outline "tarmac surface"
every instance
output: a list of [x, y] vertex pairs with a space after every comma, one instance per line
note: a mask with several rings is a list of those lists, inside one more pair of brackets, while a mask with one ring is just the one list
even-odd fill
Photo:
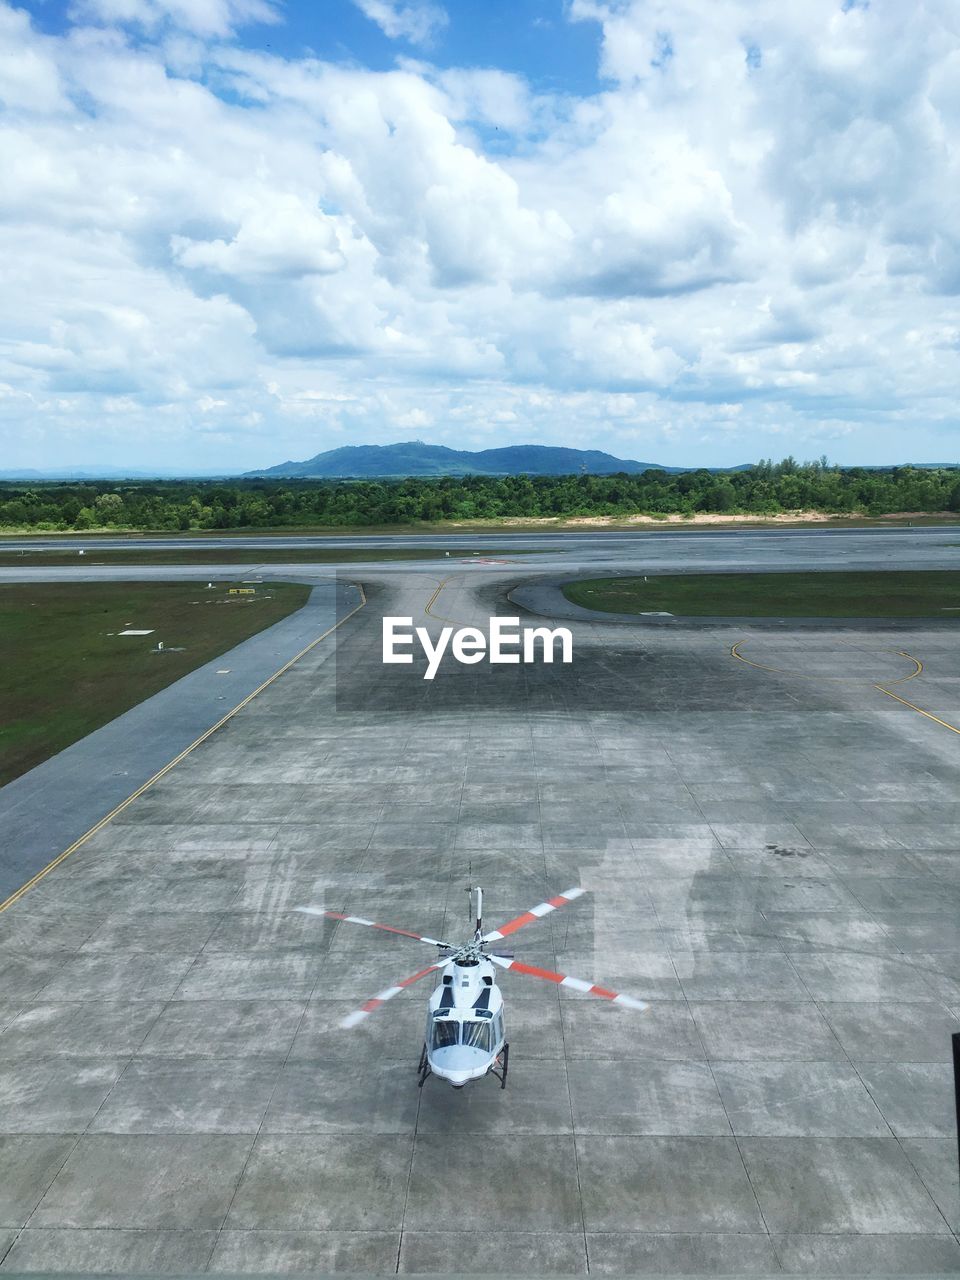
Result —
[[[435, 680], [381, 662], [380, 615], [407, 615], [431, 630], [516, 612], [504, 595], [536, 566], [452, 566], [446, 576], [420, 563], [342, 575], [363, 581], [369, 601], [0, 916], [0, 1271], [619, 1274], [932, 1274], [960, 1271], [960, 1213], [950, 1040], [960, 1021], [960, 650], [950, 631], [920, 625], [878, 635], [869, 628], [663, 628], [576, 620], [572, 666], [442, 666]], [[466, 884], [482, 883], [489, 927], [574, 884], [590, 894], [514, 935], [517, 957], [648, 999], [644, 1014], [509, 973], [502, 979], [512, 1060], [505, 1092], [490, 1078], [459, 1093], [434, 1080], [415, 1088], [428, 984], [416, 986], [349, 1033], [336, 1024], [367, 998], [431, 961], [434, 952], [412, 941], [292, 912], [306, 902], [459, 941], [468, 937]], [[957, 533], [839, 534], [843, 547], [739, 534], [677, 549], [673, 566], [840, 567], [878, 559], [890, 566], [954, 567]], [[660, 565], [675, 554], [656, 536]]]

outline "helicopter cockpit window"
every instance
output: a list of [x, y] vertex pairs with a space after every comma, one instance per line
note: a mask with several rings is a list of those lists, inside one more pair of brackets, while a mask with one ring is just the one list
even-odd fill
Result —
[[485, 1052], [492, 1052], [491, 1025], [489, 1021], [471, 1021], [463, 1023], [461, 1043], [466, 1046], [479, 1048]]
[[458, 1029], [459, 1025], [456, 1020], [438, 1020], [433, 1023], [432, 1036], [433, 1046], [436, 1049], [458, 1044]]

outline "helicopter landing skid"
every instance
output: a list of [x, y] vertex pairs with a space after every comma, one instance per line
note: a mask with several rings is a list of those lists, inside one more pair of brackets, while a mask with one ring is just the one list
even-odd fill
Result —
[[[508, 1071], [509, 1057], [509, 1043], [505, 1043], [502, 1052], [495, 1060], [494, 1064], [490, 1069], [490, 1073], [500, 1080], [500, 1086], [501, 1090], [506, 1087]], [[500, 1070], [496, 1070], [499, 1064]]]
[[417, 1069], [419, 1078], [418, 1081], [418, 1088], [422, 1088], [427, 1078], [431, 1073], [427, 1053], [426, 1045], [424, 1043]]

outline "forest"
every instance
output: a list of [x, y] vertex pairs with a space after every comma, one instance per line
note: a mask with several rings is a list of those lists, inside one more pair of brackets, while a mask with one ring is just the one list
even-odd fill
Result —
[[639, 474], [547, 476], [478, 476], [392, 480], [111, 481], [0, 483], [0, 528], [10, 531], [138, 530], [151, 531], [384, 527], [451, 521], [500, 521], [520, 517], [628, 516], [711, 513], [771, 515], [796, 511], [874, 516], [904, 512], [960, 512], [960, 470], [952, 467], [840, 468], [825, 461], [801, 463], [789, 458], [727, 472], [696, 470], [673, 473], [652, 469]]

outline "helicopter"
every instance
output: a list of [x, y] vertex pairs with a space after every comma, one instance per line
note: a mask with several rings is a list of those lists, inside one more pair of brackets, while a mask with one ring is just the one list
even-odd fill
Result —
[[497, 968], [549, 981], [566, 988], [603, 998], [617, 1005], [640, 1011], [648, 1007], [645, 1002], [586, 981], [520, 962], [511, 952], [489, 951], [488, 946], [510, 936], [523, 927], [584, 895], [586, 890], [577, 886], [536, 905], [494, 930], [482, 931], [483, 889], [469, 888], [471, 914], [476, 894], [476, 919], [473, 939], [459, 946], [362, 917], [309, 906], [295, 907], [299, 912], [381, 930], [415, 940], [438, 949], [438, 960], [374, 996], [342, 1021], [341, 1027], [352, 1028], [409, 987], [433, 973], [440, 973], [440, 980], [429, 999], [425, 1037], [417, 1070], [420, 1089], [431, 1074], [447, 1081], [456, 1089], [492, 1073], [499, 1080], [501, 1089], [506, 1087], [509, 1065], [509, 1043], [505, 1040], [504, 1001], [496, 980]]

